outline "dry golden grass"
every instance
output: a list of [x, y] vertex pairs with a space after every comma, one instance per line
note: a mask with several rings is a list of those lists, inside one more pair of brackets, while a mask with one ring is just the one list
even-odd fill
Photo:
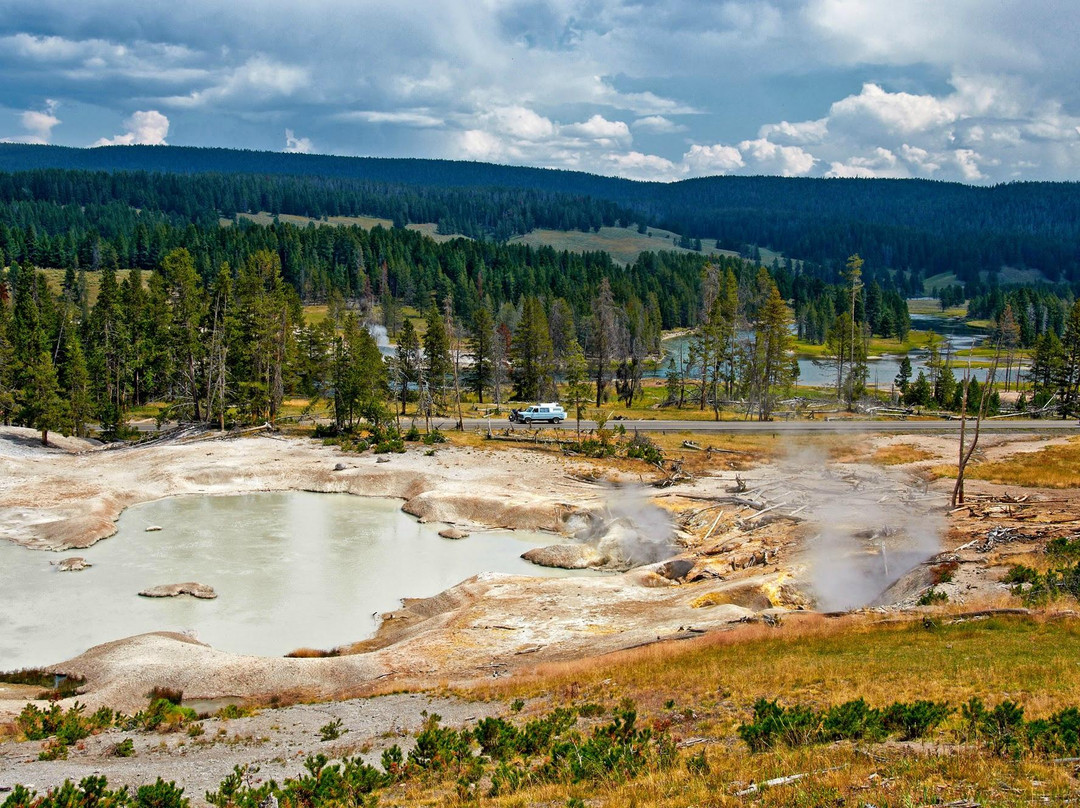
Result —
[[302, 647], [294, 650], [284, 655], [287, 658], [311, 659], [316, 658], [324, 658], [336, 656], [338, 655], [334, 652], [306, 647]]
[[871, 457], [872, 462], [882, 465], [905, 465], [935, 458], [936, 454], [927, 450], [908, 444], [898, 444], [878, 448]]
[[[510, 808], [562, 808], [576, 799], [589, 806], [632, 806], [636, 808], [684, 808], [688, 806], [759, 806], [766, 808], [834, 806], [924, 806], [948, 804], [965, 799], [986, 806], [1005, 807], [1068, 803], [1074, 794], [1070, 767], [1044, 762], [991, 758], [963, 749], [942, 749], [913, 752], [910, 747], [874, 749], [873, 755], [849, 745], [750, 754], [735, 745], [709, 743], [686, 750], [673, 768], [665, 771], [650, 771], [626, 783], [613, 779], [583, 784], [550, 784], [526, 789], [512, 795], [468, 801], [457, 798], [452, 780], [436, 784], [427, 779], [396, 787], [388, 804], [415, 806], [477, 805]], [[740, 796], [736, 793], [752, 784], [799, 773], [808, 775], [794, 783], [762, 788], [753, 795]], [[689, 770], [685, 760], [704, 751], [708, 772]]]
[[[507, 698], [553, 693], [557, 699], [608, 701], [630, 696], [652, 713], [671, 697], [680, 705], [717, 711], [717, 728], [731, 731], [757, 698], [780, 698], [789, 703], [833, 704], [861, 697], [874, 704], [923, 698], [961, 703], [974, 695], [995, 702], [1004, 694], [1022, 703], [1032, 715], [1042, 715], [1080, 702], [1080, 624], [1066, 619], [1001, 617], [927, 628], [920, 622], [866, 624], [864, 617], [829, 619], [810, 614], [789, 618], [781, 628], [758, 626], [708, 636], [689, 645], [658, 644], [601, 658], [541, 666], [527, 675], [480, 688], [474, 694]], [[941, 612], [943, 622], [953, 609]]]
[[[1034, 452], [1018, 452], [997, 461], [972, 463], [967, 467], [966, 478], [983, 480], [996, 483], [1026, 487], [1057, 488], [1080, 488], [1080, 438], [1074, 438], [1067, 444], [1050, 446]], [[956, 474], [956, 465], [942, 464], [931, 468], [931, 474], [936, 477], [954, 478]]]
[[[1068, 619], [998, 617], [983, 621], [946, 624], [947, 609], [932, 629], [916, 623], [869, 625], [855, 617], [831, 620], [807, 614], [776, 629], [755, 626], [685, 644], [670, 643], [631, 650], [599, 659], [544, 665], [525, 676], [473, 688], [466, 695], [483, 698], [541, 697], [531, 710], [595, 701], [611, 707], [627, 696], [637, 703], [642, 721], [679, 739], [702, 738], [707, 742], [683, 751], [679, 763], [668, 771], [651, 771], [633, 781], [533, 787], [508, 797], [483, 800], [481, 804], [507, 806], [562, 805], [571, 797], [596, 805], [676, 806], [707, 805], [813, 806], [842, 805], [917, 806], [969, 799], [984, 805], [1017, 806], [1068, 798], [1076, 789], [1070, 768], [1046, 760], [997, 758], [974, 746], [954, 745], [961, 722], [955, 715], [936, 738], [940, 743], [853, 745], [845, 743], [751, 754], [735, 734], [756, 698], [777, 698], [788, 704], [829, 705], [860, 697], [879, 707], [898, 700], [945, 699], [955, 706], [976, 695], [992, 706], [1007, 698], [1021, 703], [1029, 720], [1080, 703], [1080, 626]], [[406, 805], [446, 804], [450, 783], [432, 791], [409, 787], [401, 794]], [[798, 773], [809, 775], [796, 783], [766, 788], [749, 798], [735, 794], [752, 783]], [[708, 771], [689, 770], [685, 761], [704, 750]]]

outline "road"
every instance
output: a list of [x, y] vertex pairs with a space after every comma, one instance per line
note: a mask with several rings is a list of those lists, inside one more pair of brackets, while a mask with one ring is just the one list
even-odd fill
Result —
[[[836, 420], [782, 420], [766, 422], [750, 421], [632, 420], [608, 421], [608, 429], [621, 425], [629, 431], [655, 432], [766, 433], [852, 433], [867, 432], [882, 433], [941, 432], [959, 432], [960, 420], [908, 420], [880, 421], [840, 419]], [[1080, 427], [1075, 420], [1045, 420], [993, 419], [983, 421], [982, 431], [996, 433], [1029, 431], [1080, 434]], [[530, 434], [534, 428], [518, 424], [511, 425], [504, 415], [490, 418], [491, 429], [500, 431], [509, 427], [523, 434]], [[131, 428], [142, 433], [150, 433], [158, 431], [152, 419], [130, 423]], [[432, 418], [432, 426], [446, 431], [455, 428], [457, 419], [446, 417]], [[465, 418], [464, 425], [467, 430], [486, 429], [489, 419]], [[577, 427], [573, 420], [558, 425], [542, 424], [539, 428], [572, 431]], [[581, 420], [582, 431], [596, 429], [596, 423], [590, 420]], [[165, 429], [173, 427], [175, 423], [167, 423]], [[410, 423], [403, 418], [403, 425]]]
[[[837, 420], [805, 420], [758, 422], [752, 421], [625, 420], [608, 422], [607, 427], [623, 426], [629, 431], [759, 432], [794, 433], [833, 432], [846, 433], [867, 432], [890, 433], [927, 432], [958, 432], [961, 422], [957, 420], [935, 420], [929, 421], [911, 420], [877, 421], [841, 419]], [[1080, 427], [1075, 420], [1044, 420], [994, 419], [983, 421], [982, 430], [988, 432], [1042, 431], [1060, 431], [1080, 433]], [[505, 417], [491, 419], [491, 428], [501, 430], [511, 426], [516, 431], [528, 433], [532, 429], [523, 425], [510, 425]], [[487, 419], [464, 419], [465, 429], [485, 428]], [[456, 422], [453, 418], [432, 419], [432, 424], [444, 429], [453, 428]], [[573, 431], [577, 426], [574, 421], [567, 421], [554, 428]], [[595, 422], [582, 420], [581, 426], [584, 431], [596, 428]], [[973, 421], [968, 421], [969, 428], [974, 426]], [[551, 428], [545, 424], [540, 428]]]

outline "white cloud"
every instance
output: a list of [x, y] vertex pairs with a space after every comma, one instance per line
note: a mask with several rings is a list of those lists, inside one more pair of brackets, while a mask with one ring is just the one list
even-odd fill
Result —
[[738, 147], [745, 160], [752, 161], [752, 167], [759, 173], [775, 173], [785, 176], [800, 176], [808, 174], [813, 168], [817, 160], [812, 154], [797, 146], [781, 146], [763, 138], [752, 140], [746, 140], [739, 143]]
[[390, 111], [360, 110], [342, 113], [334, 116], [336, 120], [348, 122], [354, 121], [372, 124], [385, 124], [417, 128], [438, 128], [446, 124], [444, 120], [422, 111]]
[[689, 172], [695, 175], [724, 174], [744, 167], [745, 163], [741, 151], [736, 147], [719, 144], [708, 146], [694, 144], [684, 155], [683, 160]]
[[305, 67], [278, 63], [260, 54], [219, 76], [211, 86], [190, 92], [186, 95], [171, 96], [161, 99], [163, 103], [180, 108], [192, 108], [239, 104], [244, 105], [292, 97], [311, 85], [310, 70]]
[[624, 154], [613, 153], [605, 156], [607, 170], [602, 173], [640, 180], [670, 181], [680, 178], [683, 172], [682, 168], [671, 161], [660, 156], [642, 153], [637, 151], [631, 151]]
[[300, 153], [307, 154], [314, 152], [314, 147], [311, 139], [304, 137], [296, 137], [293, 130], [286, 128], [285, 132], [286, 140], [286, 146], [284, 151], [288, 153]]
[[900, 164], [896, 155], [888, 149], [877, 147], [870, 156], [857, 156], [849, 158], [846, 162], [832, 162], [829, 169], [824, 176], [832, 178], [843, 177], [874, 178], [900, 178], [909, 176], [907, 169]]
[[[803, 0], [673, 0], [431, 1], [423, 9], [376, 0], [315, 0], [315, 6], [281, 2], [139, 4], [132, 0], [6, 0], [0, 48], [0, 73], [5, 79], [4, 103], [21, 138], [55, 141], [97, 125], [102, 115], [156, 108], [173, 118], [173, 128], [203, 144], [277, 148], [286, 125], [330, 151], [468, 157], [641, 176], [686, 176], [704, 173], [894, 173], [951, 180], [997, 182], [1017, 177], [1077, 180], [1080, 163], [1080, 106], [1079, 4], [1001, 0]], [[64, 126], [58, 129], [54, 112], [39, 106], [45, 96], [63, 103]], [[894, 166], [881, 159], [879, 149], [895, 155]]]
[[924, 131], [954, 122], [958, 116], [950, 104], [929, 95], [915, 95], [904, 92], [890, 93], [873, 83], [863, 84], [862, 90], [858, 96], [849, 96], [832, 104], [829, 117], [830, 121], [842, 119], [857, 120], [874, 120], [883, 125], [887, 131], [905, 134]]
[[661, 115], [652, 115], [636, 119], [632, 125], [633, 129], [655, 134], [669, 134], [686, 131], [685, 125], [678, 124]]
[[472, 129], [461, 132], [457, 140], [458, 151], [461, 156], [467, 159], [479, 161], [491, 161], [496, 162], [504, 159], [504, 149], [500, 139], [486, 131], [478, 129]]
[[920, 172], [929, 175], [937, 171], [941, 168], [940, 157], [933, 156], [925, 149], [904, 143], [900, 148], [900, 156], [911, 166]]
[[555, 134], [556, 128], [551, 120], [526, 107], [515, 105], [494, 109], [485, 116], [492, 126], [499, 132], [512, 138], [530, 141], [542, 140]]
[[979, 162], [982, 156], [973, 150], [967, 149], [958, 149], [954, 151], [954, 159], [962, 174], [965, 180], [972, 182], [976, 182], [985, 178], [979, 167]]
[[777, 142], [785, 142], [793, 144], [805, 144], [821, 142], [826, 136], [828, 131], [828, 118], [792, 123], [785, 120], [779, 123], [763, 125], [759, 130], [759, 137], [764, 138]]
[[27, 110], [20, 114], [19, 120], [26, 133], [22, 135], [3, 138], [0, 142], [38, 144], [38, 145], [50, 143], [53, 129], [62, 122], [55, 114], [58, 104], [54, 99], [46, 99], [44, 110]]
[[565, 135], [582, 137], [604, 143], [606, 145], [615, 145], [621, 143], [628, 143], [632, 141], [630, 130], [626, 123], [621, 121], [610, 121], [598, 114], [593, 116], [586, 121], [561, 127], [560, 132]]
[[169, 119], [157, 110], [135, 111], [124, 123], [128, 131], [112, 138], [102, 138], [95, 142], [92, 146], [131, 145], [166, 145], [165, 139], [168, 133], [169, 125]]

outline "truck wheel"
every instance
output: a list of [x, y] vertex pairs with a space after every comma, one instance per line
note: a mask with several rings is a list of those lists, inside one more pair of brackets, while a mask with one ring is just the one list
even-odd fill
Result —
[[553, 418], [553, 423], [557, 425], [557, 424], [561, 423], [562, 418], [555, 418], [554, 420]]

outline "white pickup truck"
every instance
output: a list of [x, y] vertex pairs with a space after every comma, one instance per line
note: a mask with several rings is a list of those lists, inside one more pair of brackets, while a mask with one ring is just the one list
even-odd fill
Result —
[[557, 424], [566, 418], [566, 413], [562, 406], [555, 402], [532, 405], [522, 410], [512, 409], [509, 416], [510, 422], [529, 424], [540, 422], [548, 422]]

